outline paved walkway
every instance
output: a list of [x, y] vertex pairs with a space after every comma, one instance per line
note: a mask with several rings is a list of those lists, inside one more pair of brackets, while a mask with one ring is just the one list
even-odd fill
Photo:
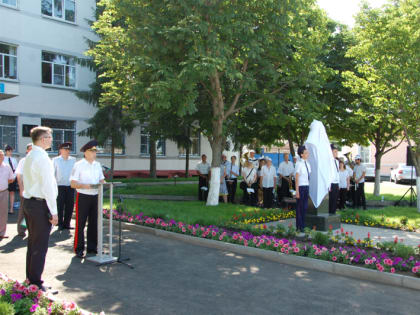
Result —
[[[198, 197], [193, 196], [189, 196], [169, 195], [155, 195], [135, 194], [113, 194], [115, 199], [118, 195], [119, 196], [125, 199], [142, 199], [153, 200], [172, 201], [198, 201]], [[109, 195], [105, 193], [104, 197], [109, 197]]]
[[[354, 225], [348, 224], [341, 224], [341, 226], [344, 230], [344, 232], [353, 232], [353, 236], [356, 240], [366, 238], [369, 232], [374, 243], [388, 241], [392, 242], [397, 236], [399, 241], [406, 245], [416, 246], [420, 245], [420, 232], [407, 232], [399, 230], [386, 229], [382, 228], [368, 227]], [[265, 224], [268, 226], [272, 225], [275, 226], [279, 223], [287, 227], [291, 223], [295, 227], [295, 218], [290, 219], [267, 223]], [[334, 233], [338, 230], [334, 230], [333, 233]]]
[[[277, 263], [256, 258], [198, 246], [173, 240], [136, 232], [124, 231], [124, 241], [123, 254], [127, 257], [136, 269], [132, 270], [123, 265], [117, 264], [99, 267], [89, 262], [75, 258], [72, 253], [72, 233], [53, 230], [43, 279], [59, 291], [58, 299], [73, 300], [84, 309], [94, 312], [105, 311], [107, 315], [120, 314], [127, 315], [150, 314], [340, 314], [419, 314], [420, 301], [418, 291], [352, 279]], [[18, 280], [24, 280], [26, 241], [15, 235], [15, 225], [11, 221], [8, 225], [8, 235], [12, 238], [0, 241], [0, 271]]]

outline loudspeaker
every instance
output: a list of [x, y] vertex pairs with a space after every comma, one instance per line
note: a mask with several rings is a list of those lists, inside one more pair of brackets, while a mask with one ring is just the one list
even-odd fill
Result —
[[[412, 155], [412, 153], [409, 147], [407, 147], [406, 160], [406, 165], [409, 166], [414, 166]], [[414, 147], [412, 147], [413, 151], [416, 151], [416, 148]]]

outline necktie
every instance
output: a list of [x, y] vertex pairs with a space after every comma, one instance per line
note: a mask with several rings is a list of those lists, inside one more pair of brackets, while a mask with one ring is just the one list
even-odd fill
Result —
[[310, 179], [310, 175], [306, 161], [304, 162], [305, 164], [305, 168], [306, 166], [308, 177], [308, 183]]

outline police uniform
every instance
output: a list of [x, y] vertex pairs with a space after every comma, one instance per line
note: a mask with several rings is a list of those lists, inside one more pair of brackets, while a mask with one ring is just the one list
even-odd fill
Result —
[[199, 174], [198, 197], [200, 201], [207, 201], [209, 182], [208, 184], [209, 179], [210, 165], [208, 162], [203, 163], [203, 161], [201, 161], [197, 164], [196, 169], [199, 173]]
[[[73, 229], [70, 227], [70, 223], [73, 212], [74, 204], [74, 190], [70, 184], [70, 178], [73, 167], [76, 162], [75, 158], [70, 156], [65, 160], [61, 155], [54, 158], [53, 161], [55, 175], [58, 187], [57, 207], [58, 209], [58, 226], [60, 230], [65, 229]], [[71, 142], [64, 142], [59, 146], [59, 150], [64, 149], [71, 150], [72, 144]]]
[[229, 194], [228, 195], [228, 202], [234, 203], [235, 202], [235, 198], [237, 187], [237, 178], [239, 174], [239, 168], [236, 164], [229, 163], [229, 165], [226, 172], [227, 176], [227, 186]]
[[[87, 253], [97, 254], [97, 239], [98, 201], [98, 188], [93, 188], [87, 189], [81, 188], [77, 188], [76, 201], [76, 223], [74, 245], [74, 251], [79, 258], [82, 258], [85, 247], [84, 236], [84, 229], [87, 221], [88, 222], [87, 233]], [[96, 161], [90, 162], [84, 158], [74, 164], [70, 179], [72, 183], [88, 185], [96, 185], [100, 183], [104, 180], [103, 172], [100, 163]], [[80, 151], [85, 152], [89, 150], [96, 151], [97, 142], [93, 140], [85, 144]]]
[[[333, 163], [334, 163], [332, 183], [331, 184], [329, 194], [329, 214], [335, 214], [336, 212], [337, 207], [338, 203], [339, 187], [339, 161], [335, 158], [333, 158]], [[336, 147], [332, 144], [331, 143], [331, 149], [336, 151]]]

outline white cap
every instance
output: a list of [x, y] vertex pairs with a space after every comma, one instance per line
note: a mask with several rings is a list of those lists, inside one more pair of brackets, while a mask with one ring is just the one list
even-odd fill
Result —
[[359, 160], [357, 159], [361, 160], [361, 156], [360, 155], [356, 155], [355, 158], [355, 160]]
[[265, 159], [267, 161], [272, 161], [270, 157], [268, 156], [266, 156]]

